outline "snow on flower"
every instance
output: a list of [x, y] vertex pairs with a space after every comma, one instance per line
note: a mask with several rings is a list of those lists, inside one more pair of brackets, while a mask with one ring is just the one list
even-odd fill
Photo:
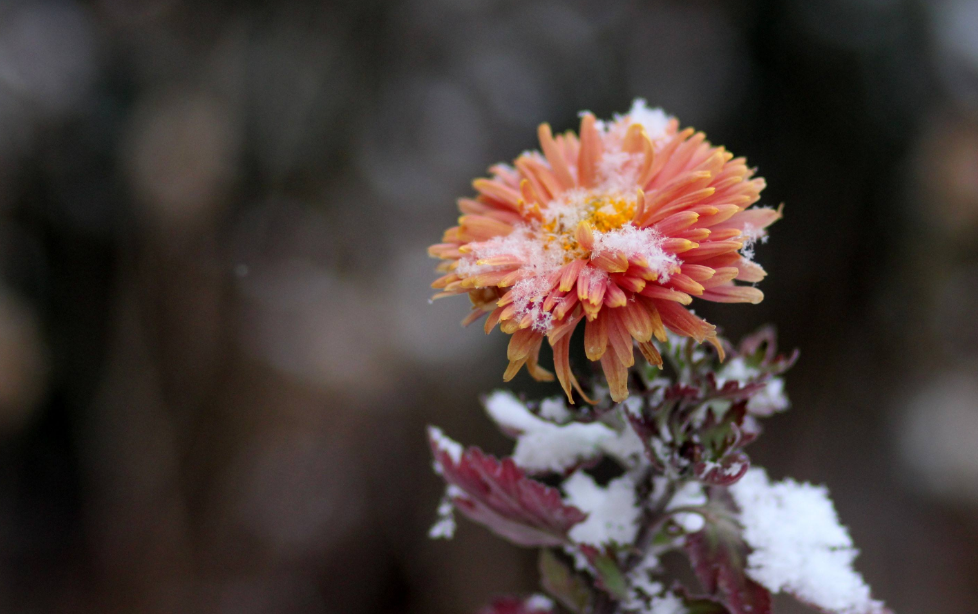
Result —
[[460, 199], [461, 218], [428, 253], [444, 261], [438, 268], [444, 275], [433, 284], [438, 297], [468, 293], [474, 307], [466, 324], [486, 315], [486, 332], [497, 326], [511, 336], [505, 381], [525, 366], [535, 379], [551, 380], [553, 375], [539, 366], [538, 355], [545, 336], [553, 349], [556, 376], [573, 404], [573, 389], [581, 390], [569, 366], [569, 346], [574, 329], [584, 320], [587, 359], [601, 362], [614, 401], [627, 398], [627, 368], [634, 364], [633, 339], [648, 361], [661, 365], [661, 357], [651, 338], [665, 341], [667, 329], [700, 342], [711, 342], [722, 352], [713, 326], [685, 309], [694, 297], [717, 302], [760, 302], [764, 295], [755, 287], [736, 285], [735, 280], [754, 283], [766, 276], [762, 268], [739, 253], [780, 217], [780, 210], [752, 207], [764, 185], [743, 160], [707, 142], [704, 135], [689, 128], [680, 131], [678, 121], [637, 99], [629, 112], [605, 123], [583, 112], [579, 131], [554, 136], [548, 124], [541, 125], [538, 132], [542, 151], [524, 152], [511, 165], [499, 164], [490, 169], [492, 177], [474, 181], [478, 197]]
[[788, 480], [771, 484], [763, 469], [754, 468], [729, 489], [740, 510], [739, 519], [744, 528], [743, 538], [752, 549], [748, 557], [748, 575], [773, 593], [785, 591], [821, 609], [838, 614], [874, 614], [885, 612], [882, 603], [872, 599], [869, 588], [859, 574], [853, 570], [852, 564], [858, 553], [846, 528], [840, 525], [836, 512], [825, 488]]
[[593, 545], [615, 544], [629, 544], [633, 542], [637, 533], [640, 511], [635, 499], [635, 484], [632, 478], [626, 475], [609, 482], [606, 487], [599, 486], [592, 477], [582, 471], [578, 471], [565, 481], [562, 486], [567, 496], [568, 503], [588, 514], [584, 522], [576, 525], [570, 530], [569, 536], [574, 542]]

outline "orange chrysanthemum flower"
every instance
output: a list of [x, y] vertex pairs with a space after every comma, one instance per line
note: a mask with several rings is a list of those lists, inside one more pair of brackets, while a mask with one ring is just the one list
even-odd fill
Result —
[[661, 357], [651, 339], [666, 340], [666, 329], [700, 342], [709, 341], [722, 353], [714, 327], [685, 308], [695, 297], [714, 302], [760, 302], [764, 295], [755, 287], [736, 285], [734, 281], [759, 282], [766, 272], [750, 259], [751, 246], [780, 215], [780, 209], [752, 208], [765, 184], [745, 163], [690, 128], [679, 131], [678, 121], [638, 99], [628, 114], [603, 123], [589, 113], [582, 114], [579, 137], [570, 132], [555, 137], [546, 123], [538, 131], [542, 151], [523, 152], [512, 165], [491, 166], [492, 179], [475, 179], [476, 199], [459, 199], [460, 224], [447, 230], [441, 243], [429, 247], [429, 254], [445, 261], [438, 268], [445, 274], [433, 284], [441, 296], [468, 293], [474, 306], [466, 325], [487, 314], [486, 333], [498, 325], [511, 336], [506, 382], [525, 365], [534, 379], [550, 381], [554, 376], [537, 364], [544, 336], [553, 348], [556, 375], [572, 403], [572, 387], [582, 392], [568, 364], [571, 332], [586, 319], [584, 343], [588, 359], [601, 362], [614, 401], [627, 398], [627, 369], [634, 364], [633, 338], [648, 361], [661, 366]]

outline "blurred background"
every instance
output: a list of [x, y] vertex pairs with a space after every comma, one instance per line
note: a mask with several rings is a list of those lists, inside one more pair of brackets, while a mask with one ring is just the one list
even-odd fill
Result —
[[[772, 419], [751, 454], [773, 474], [828, 484], [863, 554], [856, 565], [898, 613], [978, 612], [978, 3], [973, 0], [682, 0], [650, 2], [472, 0], [213, 2], [178, 0], [0, 0], [0, 611], [22, 613], [471, 613], [494, 594], [536, 588], [534, 557], [463, 521], [454, 542], [430, 542], [426, 536], [442, 488], [430, 470], [423, 426], [438, 422], [452, 437], [499, 453], [508, 445], [479, 410], [478, 395], [502, 383], [505, 337], [458, 327], [469, 306], [464, 298], [428, 304], [434, 264], [424, 252], [456, 218], [454, 202], [490, 164], [534, 147], [538, 122], [571, 129], [581, 108], [606, 118], [642, 96], [755, 164], [769, 183], [762, 202], [787, 208], [757, 257], [769, 271], [761, 306], [698, 307], [735, 338], [769, 321], [778, 325], [783, 348], [800, 347], [802, 358], [787, 380], [795, 409]], [[515, 384], [534, 395], [557, 394], [556, 386], [533, 384], [523, 372]], [[780, 612], [806, 611], [785, 601]]]

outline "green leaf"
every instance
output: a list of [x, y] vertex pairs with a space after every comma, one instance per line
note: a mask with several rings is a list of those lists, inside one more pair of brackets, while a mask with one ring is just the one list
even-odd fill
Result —
[[628, 584], [613, 554], [607, 551], [603, 552], [591, 546], [581, 546], [581, 550], [595, 569], [598, 586], [617, 599], [624, 599], [628, 592]]
[[551, 549], [543, 549], [540, 554], [539, 565], [542, 586], [550, 595], [556, 599], [565, 607], [576, 614], [584, 614], [592, 600], [593, 595], [588, 581], [563, 560]]

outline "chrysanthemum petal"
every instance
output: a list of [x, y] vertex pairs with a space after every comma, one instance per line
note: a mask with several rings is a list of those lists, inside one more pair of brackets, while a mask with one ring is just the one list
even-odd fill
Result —
[[712, 288], [705, 291], [701, 297], [705, 300], [709, 300], [714, 302], [731, 303], [748, 303], [757, 304], [763, 301], [764, 296], [762, 291], [756, 288], [749, 286], [724, 285]]
[[606, 352], [601, 359], [601, 363], [610, 392], [612, 399], [616, 402], [624, 401], [628, 396], [627, 380], [628, 370], [626, 366], [620, 362], [617, 356], [613, 353]]
[[584, 338], [585, 352], [589, 360], [595, 361], [600, 359], [606, 351], [608, 339], [607, 334], [606, 317], [599, 317], [585, 323], [585, 334]]
[[549, 124], [543, 122], [538, 129], [538, 136], [543, 152], [553, 171], [555, 179], [562, 190], [567, 190], [575, 185], [575, 181], [570, 172], [566, 159], [554, 140]]
[[592, 113], [583, 113], [580, 127], [580, 146], [578, 164], [579, 185], [585, 188], [594, 188], [598, 181], [598, 166], [602, 153], [602, 142], [601, 137], [595, 125], [596, 119]]

